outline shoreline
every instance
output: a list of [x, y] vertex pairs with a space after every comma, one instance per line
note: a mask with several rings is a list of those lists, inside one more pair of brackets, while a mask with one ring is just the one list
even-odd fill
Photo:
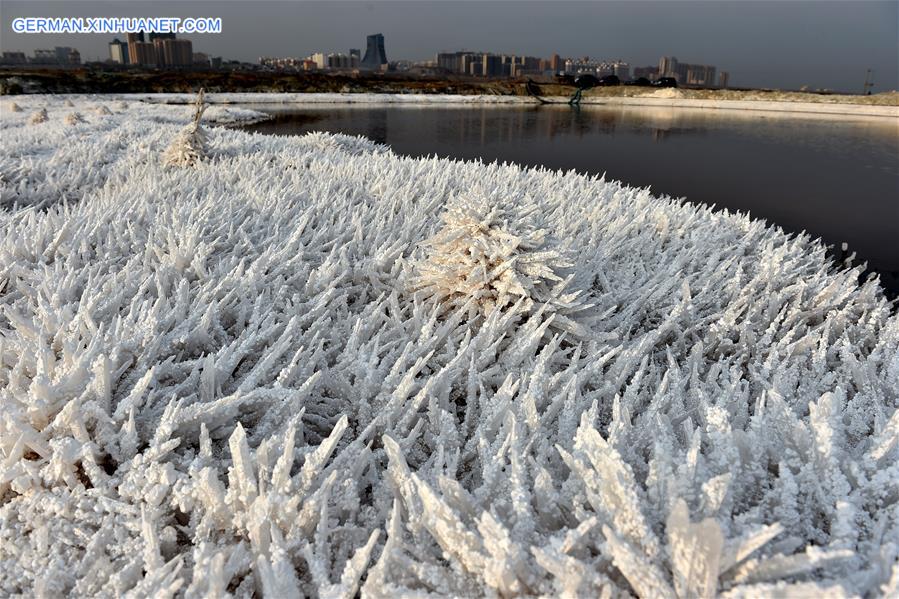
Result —
[[[832, 118], [899, 119], [899, 106], [819, 102], [776, 101], [758, 100], [720, 100], [654, 97], [648, 96], [627, 97], [587, 96], [581, 102], [581, 106], [682, 108], [690, 109], [813, 115], [817, 117]], [[400, 104], [414, 106], [441, 105], [465, 105], [518, 106], [539, 105], [533, 98], [520, 96], [425, 94], [292, 93], [208, 93], [207, 97], [210, 104], [299, 104]], [[163, 93], [159, 94], [114, 94], [115, 98], [167, 104], [187, 104], [192, 102], [193, 95], [178, 93]], [[567, 97], [551, 96], [545, 98], [553, 105], [567, 105]]]
[[587, 99], [589, 105], [666, 107], [677, 108], [688, 108], [710, 110], [727, 110], [814, 114], [818, 115], [887, 118], [894, 119], [899, 118], [899, 106], [890, 106], [805, 102], [750, 100], [715, 100], [676, 98], [632, 97], [621, 97], [619, 98], [603, 98]]

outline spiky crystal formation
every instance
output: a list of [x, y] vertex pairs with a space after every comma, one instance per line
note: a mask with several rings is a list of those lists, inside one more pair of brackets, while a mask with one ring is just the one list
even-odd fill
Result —
[[450, 310], [464, 309], [469, 323], [480, 322], [495, 310], [517, 313], [526, 318], [537, 313], [545, 317], [551, 327], [585, 336], [586, 329], [568, 316], [589, 309], [592, 305], [583, 303], [583, 291], [570, 289], [572, 260], [567, 254], [539, 223], [539, 208], [534, 202], [518, 198], [504, 198], [494, 201], [465, 198], [453, 203], [442, 216], [443, 228], [425, 243], [428, 251], [427, 258], [420, 262], [412, 287]]
[[38, 124], [46, 122], [48, 119], [48, 112], [44, 107], [39, 110], [34, 112], [31, 116], [29, 120], [29, 124]]
[[[896, 597], [899, 580], [899, 318], [874, 279], [859, 284], [860, 268], [842, 269], [830, 262], [821, 243], [736, 215], [662, 198], [600, 179], [519, 167], [400, 157], [368, 140], [344, 136], [262, 137], [211, 127], [216, 152], [186, 176], [157, 159], [183, 122], [175, 107], [135, 102], [130, 110], [84, 125], [74, 137], [59, 97], [35, 97], [53, 116], [45, 126], [29, 128], [27, 114], [2, 114], [0, 141], [0, 595], [37, 596], [407, 596], [835, 596]], [[520, 293], [467, 321], [466, 298], [454, 261], [434, 263], [439, 283], [430, 291], [408, 292], [431, 255], [469, 260], [443, 230], [449, 227], [501, 257], [555, 250], [572, 264], [542, 263], [595, 304], [574, 316], [591, 322], [584, 339], [551, 328], [533, 293], [552, 289], [553, 278], [528, 273], [531, 313], [516, 312]], [[474, 217], [454, 216], [460, 197], [484, 203]], [[504, 214], [477, 225], [511, 197]], [[531, 201], [540, 211], [519, 219]]]
[[73, 112], [66, 115], [65, 119], [65, 123], [69, 125], [75, 125], [86, 122], [85, 121], [81, 114], [77, 112]]
[[204, 99], [204, 91], [200, 89], [195, 104], [194, 118], [190, 125], [181, 130], [173, 142], [166, 150], [163, 157], [166, 164], [177, 166], [193, 166], [206, 157], [208, 150], [208, 137], [201, 125], [202, 116], [207, 106]]

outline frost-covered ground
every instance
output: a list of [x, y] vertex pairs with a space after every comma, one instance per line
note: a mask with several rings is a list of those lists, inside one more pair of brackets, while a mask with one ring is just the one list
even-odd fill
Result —
[[[874, 279], [858, 286], [857, 272], [830, 265], [821, 244], [736, 215], [651, 196], [649, 192], [578, 174], [398, 156], [364, 139], [319, 134], [283, 139], [207, 127], [206, 156], [191, 167], [168, 166], [162, 156], [192, 115], [189, 107], [29, 96], [2, 101], [0, 189], [0, 595], [286, 597], [482, 596], [897, 596], [899, 568], [899, 320]], [[257, 117], [257, 113], [212, 107], [206, 116], [226, 121]]]

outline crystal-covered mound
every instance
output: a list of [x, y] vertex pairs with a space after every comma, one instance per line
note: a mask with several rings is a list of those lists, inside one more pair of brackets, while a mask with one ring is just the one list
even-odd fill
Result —
[[220, 106], [206, 112], [205, 149], [183, 165], [167, 165], [163, 154], [190, 119], [191, 107], [31, 96], [2, 103], [0, 178], [0, 595], [271, 597], [522, 596], [896, 596], [899, 579], [899, 321], [877, 284], [830, 263], [821, 244], [740, 215], [717, 212], [597, 178], [504, 165], [404, 158], [365, 139], [319, 134], [296, 138], [261, 137], [207, 125], [259, 116]]

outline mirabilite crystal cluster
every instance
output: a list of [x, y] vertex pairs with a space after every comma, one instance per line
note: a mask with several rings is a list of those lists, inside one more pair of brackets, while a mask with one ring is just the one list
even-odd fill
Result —
[[[899, 583], [899, 318], [875, 281], [858, 282], [859, 268], [838, 270], [818, 243], [734, 214], [713, 211], [591, 177], [498, 165], [400, 157], [366, 139], [320, 134], [281, 139], [211, 128], [207, 155], [188, 169], [166, 167], [162, 153], [185, 122], [184, 107], [103, 103], [94, 98], [70, 98], [85, 123], [65, 124], [72, 109], [57, 97], [22, 97], [19, 112], [0, 110], [0, 594], [35, 596], [335, 597], [458, 596], [896, 596]], [[48, 119], [31, 124], [29, 115], [42, 109]], [[584, 328], [559, 327], [561, 315]]]
[[198, 162], [206, 157], [208, 150], [207, 143], [208, 137], [205, 130], [200, 123], [207, 106], [204, 99], [204, 90], [201, 88], [195, 101], [194, 108], [194, 114], [192, 122], [180, 132], [172, 143], [166, 150], [164, 154], [165, 163], [174, 166], [194, 166]]
[[413, 281], [413, 288], [424, 291], [422, 295], [447, 311], [462, 309], [469, 324], [478, 324], [495, 310], [523, 315], [543, 314], [552, 328], [586, 337], [587, 329], [567, 315], [581, 313], [593, 306], [582, 301], [583, 290], [572, 291], [568, 288], [575, 275], [568, 272], [573, 264], [568, 253], [538, 224], [539, 206], [525, 197], [518, 201], [505, 198], [493, 202], [463, 198], [449, 206], [442, 218], [445, 226], [424, 244], [429, 250], [429, 256], [420, 264], [418, 278]]

